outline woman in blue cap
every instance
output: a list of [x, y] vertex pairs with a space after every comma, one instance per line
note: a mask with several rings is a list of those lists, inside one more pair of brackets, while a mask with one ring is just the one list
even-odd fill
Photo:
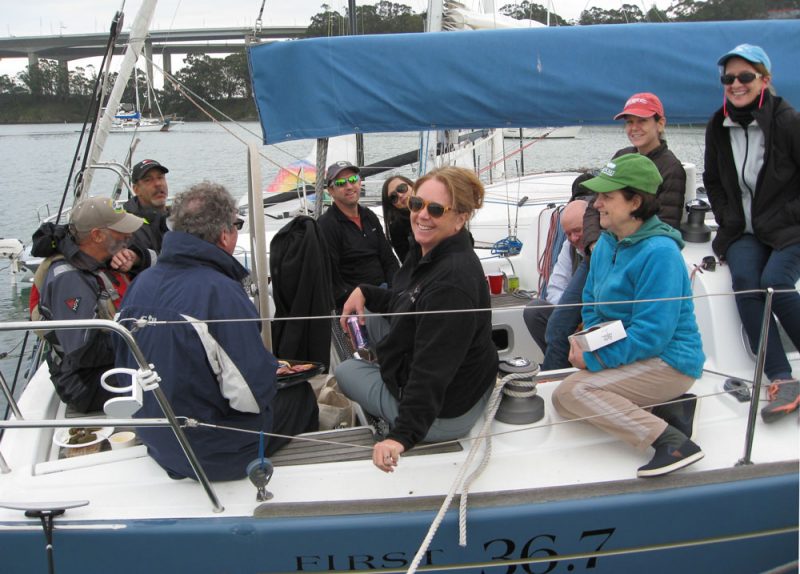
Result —
[[612, 159], [595, 178], [581, 184], [596, 194], [595, 204], [604, 230], [597, 241], [583, 294], [582, 315], [586, 329], [607, 321], [620, 320], [625, 328], [626, 336], [592, 352], [585, 352], [572, 339], [569, 360], [579, 371], [565, 378], [553, 393], [552, 402], [558, 413], [568, 419], [582, 419], [641, 450], [652, 447], [655, 451], [650, 462], [638, 469], [637, 477], [651, 477], [667, 474], [699, 461], [704, 455], [700, 447], [691, 440], [694, 408], [689, 402], [675, 403], [674, 416], [661, 417], [656, 409], [648, 412], [647, 407], [670, 401], [688, 391], [702, 372], [705, 357], [694, 313], [690, 282], [681, 250], [683, 242], [677, 229], [659, 220], [657, 194], [662, 178], [655, 164], [643, 155], [634, 152]]
[[775, 320], [778, 319], [796, 348], [800, 345], [800, 296], [794, 287], [800, 277], [800, 114], [785, 100], [773, 94], [770, 59], [761, 47], [742, 43], [725, 54], [718, 60], [724, 92], [724, 103], [707, 124], [704, 182], [714, 215], [719, 226], [713, 245], [715, 253], [727, 262], [731, 272], [734, 292], [744, 292], [736, 295], [737, 307], [752, 350], [757, 351], [765, 302], [764, 289], [771, 287], [777, 291], [773, 299], [764, 370], [771, 383], [768, 394], [769, 402], [761, 411], [764, 422], [772, 422], [797, 409], [800, 402], [800, 383], [795, 379], [783, 348]]

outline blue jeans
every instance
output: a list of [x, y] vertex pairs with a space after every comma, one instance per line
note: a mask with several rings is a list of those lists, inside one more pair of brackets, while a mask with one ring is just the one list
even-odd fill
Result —
[[[800, 275], [800, 242], [777, 250], [765, 245], [753, 235], [746, 234], [730, 245], [726, 254], [726, 260], [731, 272], [733, 291], [752, 290], [762, 290], [767, 288], [794, 290], [789, 293], [776, 293], [772, 300], [773, 315], [770, 320], [764, 371], [770, 380], [791, 378], [791, 367], [783, 350], [775, 319], [777, 317], [795, 347], [800, 346], [800, 295], [794, 289]], [[747, 293], [735, 296], [738, 311], [753, 352], [757, 354], [766, 297], [763, 293]]]
[[[566, 368], [571, 366], [568, 360], [570, 346], [568, 337], [575, 332], [581, 321], [581, 307], [576, 305], [569, 307], [556, 307], [550, 316], [545, 333], [546, 349], [541, 367], [543, 371]], [[589, 263], [584, 259], [578, 266], [559, 301], [559, 305], [581, 303], [583, 289], [589, 272]]]

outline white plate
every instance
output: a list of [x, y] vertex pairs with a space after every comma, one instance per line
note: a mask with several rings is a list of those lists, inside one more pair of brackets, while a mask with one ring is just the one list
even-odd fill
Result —
[[[69, 444], [68, 442], [70, 438], [69, 428], [57, 429], [53, 437], [53, 443], [58, 446], [68, 448], [78, 448], [85, 447], [97, 444], [108, 438], [114, 431], [114, 427], [104, 427], [95, 432], [97, 438], [91, 441], [79, 444]], [[73, 427], [76, 428], [87, 428], [85, 427]]]

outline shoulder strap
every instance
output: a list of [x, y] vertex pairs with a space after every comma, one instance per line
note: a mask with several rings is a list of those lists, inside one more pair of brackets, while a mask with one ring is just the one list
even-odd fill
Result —
[[29, 300], [29, 310], [32, 321], [36, 321], [41, 320], [41, 316], [39, 306], [43, 286], [50, 268], [54, 262], [65, 259], [62, 254], [56, 254], [45, 259], [39, 266], [34, 274], [33, 283]]

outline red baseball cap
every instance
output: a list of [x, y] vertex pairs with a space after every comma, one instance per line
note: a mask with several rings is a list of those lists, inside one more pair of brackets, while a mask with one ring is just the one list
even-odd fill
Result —
[[616, 120], [620, 119], [627, 115], [631, 115], [644, 118], [656, 115], [660, 117], [665, 117], [662, 103], [656, 95], [651, 93], [637, 93], [630, 97], [625, 104], [623, 111], [616, 115], [614, 118]]

